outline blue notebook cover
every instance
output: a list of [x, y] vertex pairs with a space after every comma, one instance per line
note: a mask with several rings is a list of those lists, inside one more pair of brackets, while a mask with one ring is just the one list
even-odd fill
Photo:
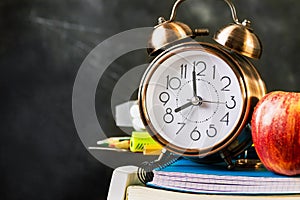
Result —
[[198, 193], [205, 193], [238, 194], [300, 194], [300, 177], [292, 177], [277, 175], [263, 168], [257, 169], [241, 169], [227, 170], [225, 165], [210, 165], [202, 164], [186, 159], [181, 159], [176, 162], [162, 169], [156, 169], [153, 171], [154, 175], [153, 181], [148, 183], [148, 186], [180, 191]]

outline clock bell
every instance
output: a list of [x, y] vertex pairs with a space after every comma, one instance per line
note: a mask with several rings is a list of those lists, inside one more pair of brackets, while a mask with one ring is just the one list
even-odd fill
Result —
[[[251, 27], [251, 22], [246, 19], [242, 22], [240, 22], [237, 16], [235, 8], [231, 0], [224, 0], [230, 8], [233, 21], [234, 22], [217, 31], [213, 38], [216, 42], [233, 51], [250, 58], [259, 59], [262, 53], [262, 47], [261, 42]], [[175, 21], [176, 15], [179, 5], [186, 0], [177, 0], [174, 5], [171, 14], [170, 18], [166, 21], [162, 16], [158, 20], [158, 25], [154, 27], [154, 29], [148, 43], [148, 53], [151, 55], [157, 55], [158, 51], [159, 51], [177, 43], [185, 39], [192, 38], [199, 36], [204, 36], [209, 34], [209, 29], [199, 29], [193, 30], [187, 25], [181, 22]]]

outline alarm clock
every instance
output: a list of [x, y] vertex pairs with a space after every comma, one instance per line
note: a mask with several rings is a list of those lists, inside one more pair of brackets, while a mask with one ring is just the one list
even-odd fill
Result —
[[[168, 150], [177, 154], [194, 158], [204, 162], [217, 162], [224, 159], [230, 168], [234, 166], [232, 159], [247, 149], [252, 143], [251, 132], [249, 124], [254, 106], [266, 93], [266, 87], [258, 72], [249, 59], [259, 59], [262, 52], [261, 42], [250, 26], [250, 21], [246, 20], [240, 23], [237, 17], [235, 8], [231, 0], [224, 0], [230, 8], [233, 19], [233, 23], [219, 30], [214, 36], [212, 42], [204, 42], [200, 40], [209, 34], [208, 29], [199, 29], [192, 31], [189, 26], [181, 22], [175, 21], [176, 12], [179, 6], [184, 0], [177, 0], [174, 4], [169, 21], [159, 17], [158, 25], [154, 27], [148, 43], [148, 54], [154, 57], [144, 74], [140, 84], [138, 98], [140, 114], [145, 127], [155, 140]], [[199, 41], [194, 40], [198, 36]]]

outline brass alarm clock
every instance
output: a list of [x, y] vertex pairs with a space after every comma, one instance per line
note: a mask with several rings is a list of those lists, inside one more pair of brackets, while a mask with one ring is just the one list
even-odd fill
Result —
[[266, 91], [265, 85], [256, 69], [248, 58], [259, 59], [262, 52], [261, 42], [250, 27], [250, 23], [247, 19], [240, 23], [237, 17], [235, 8], [231, 0], [223, 0], [229, 5], [233, 19], [233, 23], [220, 30], [215, 34], [211, 43], [195, 41], [195, 37], [208, 35], [208, 29], [198, 29], [194, 31], [185, 24], [174, 20], [177, 8], [185, 0], [177, 0], [173, 7], [170, 19], [159, 18], [159, 23], [154, 29], [148, 43], [148, 53], [154, 57], [141, 80], [139, 91], [139, 105], [142, 120], [148, 132], [162, 145], [167, 149], [180, 155], [194, 157], [204, 162], [213, 162], [223, 159], [227, 162], [229, 167], [233, 166], [231, 159], [241, 153], [252, 144], [251, 133], [248, 126], [253, 109], [258, 100], [265, 95]]

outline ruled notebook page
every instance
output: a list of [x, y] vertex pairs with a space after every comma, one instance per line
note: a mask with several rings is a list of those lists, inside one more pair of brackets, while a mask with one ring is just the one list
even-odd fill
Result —
[[185, 192], [223, 193], [250, 194], [296, 194], [300, 193], [300, 177], [290, 177], [277, 175], [265, 169], [254, 170], [227, 170], [225, 166], [221, 165], [209, 165], [201, 164], [185, 159], [180, 159], [179, 161], [163, 169], [158, 169], [154, 170], [154, 177], [152, 182], [148, 183], [148, 186], [165, 188], [167, 189], [185, 191]]

